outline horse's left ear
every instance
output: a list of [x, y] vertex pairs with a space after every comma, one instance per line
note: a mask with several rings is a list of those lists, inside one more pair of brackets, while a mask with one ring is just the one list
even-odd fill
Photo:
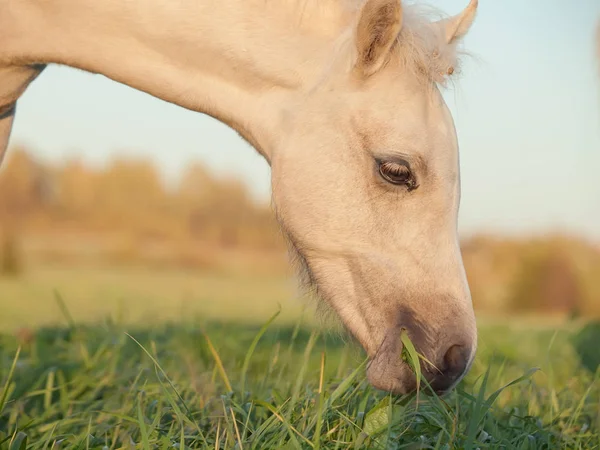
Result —
[[436, 22], [435, 25], [441, 27], [447, 44], [450, 44], [464, 36], [469, 30], [475, 18], [478, 5], [478, 0], [471, 0], [467, 7], [459, 14], [449, 18]]
[[367, 77], [378, 71], [388, 59], [390, 50], [398, 37], [402, 26], [402, 11], [401, 0], [367, 0], [361, 10], [356, 33], [356, 45], [358, 53], [358, 59], [355, 68], [361, 76]]

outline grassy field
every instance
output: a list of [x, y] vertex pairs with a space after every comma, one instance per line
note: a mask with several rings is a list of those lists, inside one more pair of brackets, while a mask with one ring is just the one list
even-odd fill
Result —
[[[293, 284], [283, 278], [250, 278], [162, 271], [76, 269], [33, 270], [21, 279], [0, 281], [0, 449], [118, 448], [307, 449], [409, 448], [470, 449], [480, 448], [531, 449], [543, 448], [600, 449], [600, 373], [583, 368], [571, 342], [581, 324], [523, 320], [491, 320], [481, 316], [479, 352], [472, 370], [456, 391], [442, 398], [427, 395], [395, 397], [370, 389], [364, 378], [364, 355], [353, 344], [315, 324], [310, 309], [302, 316], [300, 304], [293, 301]], [[270, 321], [281, 304], [281, 314]], [[53, 296], [56, 288], [63, 300]]]
[[173, 269], [121, 268], [75, 267], [32, 268], [18, 278], [0, 278], [0, 330], [14, 331], [19, 328], [64, 324], [63, 313], [55, 301], [55, 292], [59, 293], [65, 300], [73, 317], [79, 322], [95, 322], [110, 316], [114, 320], [131, 324], [157, 323], [194, 318], [199, 320], [224, 319], [246, 323], [261, 324], [281, 305], [283, 314], [280, 319], [288, 323], [295, 322], [304, 308], [304, 304], [296, 299], [293, 279], [279, 276], [251, 275], [235, 273], [203, 273]]

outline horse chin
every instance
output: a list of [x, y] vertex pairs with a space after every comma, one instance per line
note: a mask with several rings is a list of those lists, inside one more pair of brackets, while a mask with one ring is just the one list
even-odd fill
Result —
[[367, 377], [370, 384], [375, 388], [398, 395], [404, 395], [409, 393], [415, 391], [417, 387], [415, 375], [410, 368], [399, 356], [395, 357], [386, 354], [385, 356], [372, 358], [369, 363], [367, 371]]

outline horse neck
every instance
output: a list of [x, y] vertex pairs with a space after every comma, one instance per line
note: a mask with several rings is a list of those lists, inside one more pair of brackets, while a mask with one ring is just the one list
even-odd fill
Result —
[[341, 0], [182, 0], [165, 2], [156, 0], [43, 0], [0, 0], [0, 43], [0, 66], [58, 63], [97, 73], [185, 108], [208, 114], [231, 126], [266, 156], [276, 144], [278, 118], [287, 103], [313, 83], [336, 50], [336, 46], [352, 18], [353, 11], [344, 7]]

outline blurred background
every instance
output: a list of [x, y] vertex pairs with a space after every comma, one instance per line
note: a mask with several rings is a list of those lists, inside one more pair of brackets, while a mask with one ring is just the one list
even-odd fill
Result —
[[[269, 168], [260, 156], [227, 127], [206, 116], [187, 111], [98, 76], [67, 68], [49, 67], [20, 100], [10, 148], [0, 173], [0, 330], [34, 327], [63, 320], [54, 298], [57, 292], [68, 303], [71, 314], [81, 321], [95, 321], [111, 314], [128, 322], [167, 321], [192, 317], [261, 323], [281, 305], [281, 320], [297, 320], [305, 305], [299, 300], [283, 242], [271, 213]], [[588, 0], [567, 3], [556, 0], [480, 1], [480, 13], [464, 45], [469, 54], [464, 58], [460, 77], [443, 93], [454, 115], [461, 148], [462, 199], [459, 222], [464, 260], [477, 314], [490, 320], [518, 317], [553, 320], [600, 317], [600, 84], [598, 31], [600, 2]], [[467, 0], [438, 0], [431, 3], [452, 15], [463, 8]]]

